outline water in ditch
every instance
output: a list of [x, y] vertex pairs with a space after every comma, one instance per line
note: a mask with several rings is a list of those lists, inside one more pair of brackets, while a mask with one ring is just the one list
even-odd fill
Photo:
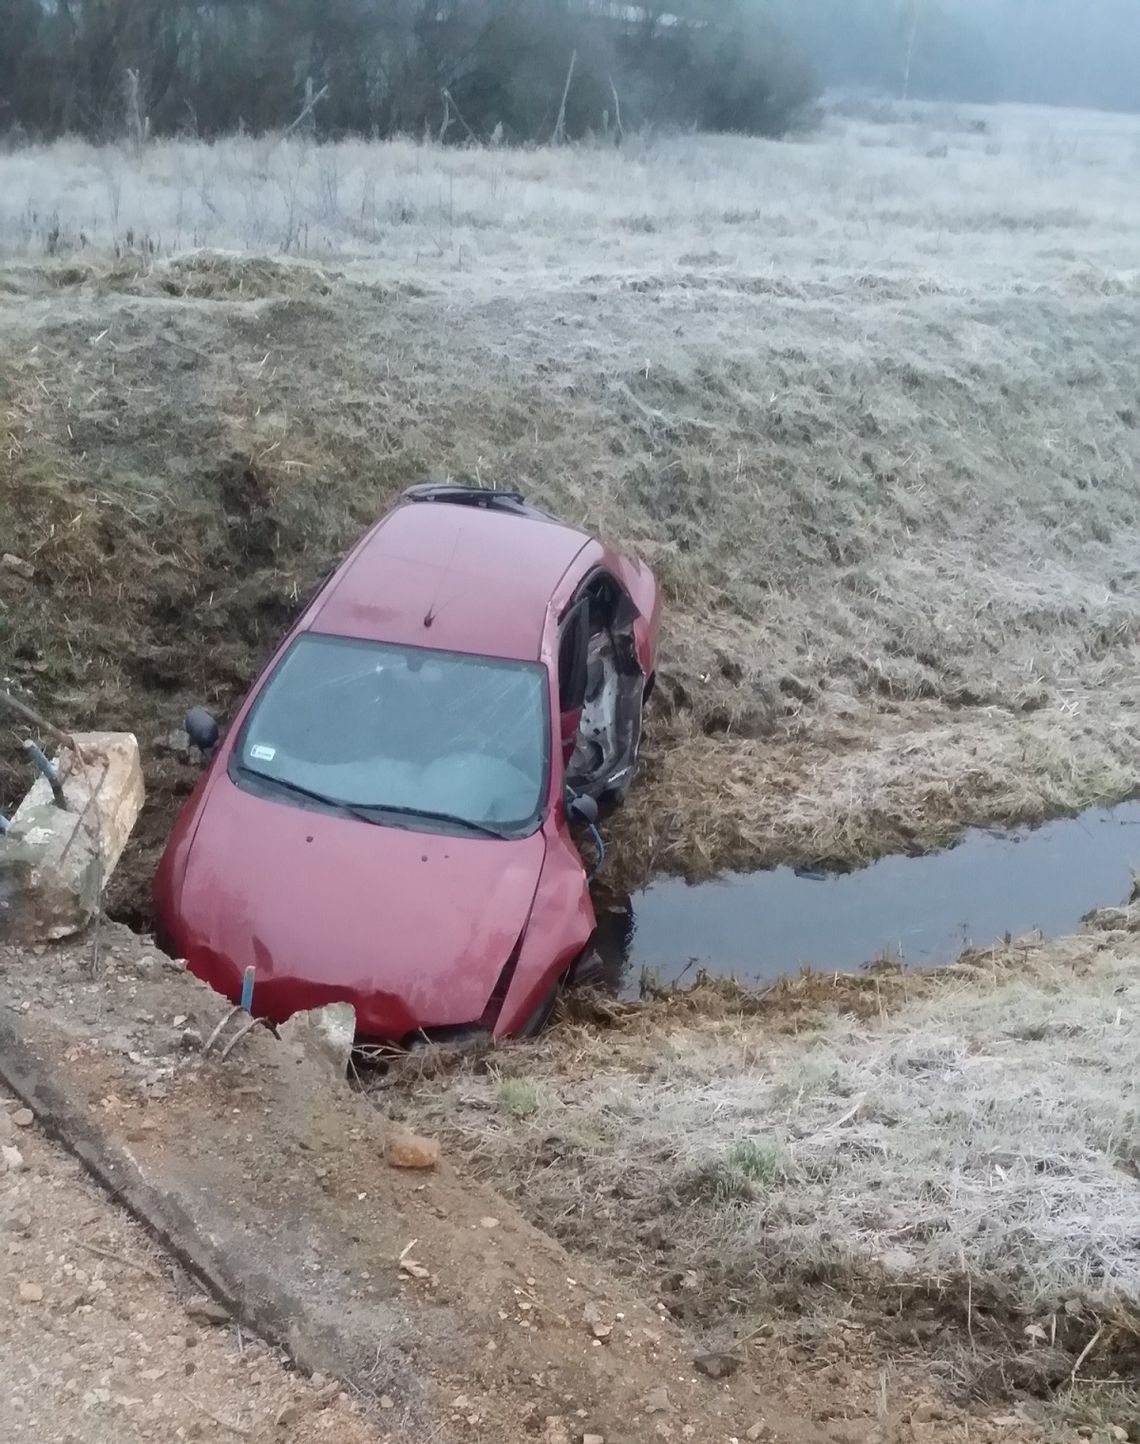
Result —
[[808, 966], [821, 970], [853, 970], [886, 955], [916, 968], [953, 962], [966, 947], [986, 945], [1039, 928], [1048, 936], [1071, 933], [1091, 908], [1124, 902], [1131, 889], [1133, 866], [1140, 870], [1140, 804], [1138, 800], [1029, 828], [971, 831], [954, 848], [920, 856], [890, 856], [860, 870], [839, 874], [811, 874], [785, 867], [693, 885], [672, 878], [659, 879], [631, 897], [598, 897], [599, 949], [610, 985], [624, 994], [637, 993], [643, 968], [665, 983], [691, 978], [699, 967], [748, 982], [765, 982]]

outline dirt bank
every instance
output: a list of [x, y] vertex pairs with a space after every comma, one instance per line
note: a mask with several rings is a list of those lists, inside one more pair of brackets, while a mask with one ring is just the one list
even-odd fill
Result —
[[[0, 575], [0, 670], [69, 724], [136, 728], [147, 747], [152, 803], [113, 902], [137, 912], [153, 852], [196, 773], [161, 742], [191, 700], [226, 711], [325, 569], [406, 483], [426, 475], [518, 483], [546, 504], [649, 557], [668, 598], [665, 649], [644, 778], [615, 832], [614, 862], [633, 880], [652, 864], [691, 873], [778, 860], [845, 862], [947, 840], [966, 822], [1034, 818], [1134, 789], [1140, 581], [1135, 564], [1139, 312], [1123, 139], [1060, 118], [1100, 168], [1094, 197], [1075, 158], [1043, 172], [1032, 136], [1003, 121], [1001, 152], [953, 132], [947, 166], [928, 160], [915, 127], [832, 133], [803, 148], [696, 142], [596, 159], [472, 156], [457, 175], [453, 156], [402, 144], [335, 151], [345, 187], [316, 261], [202, 253], [174, 260], [119, 236], [117, 260], [88, 246], [63, 259], [26, 255], [0, 270], [0, 541], [36, 569]], [[366, 163], [420, 197], [421, 209], [362, 240], [344, 218]], [[175, 169], [197, 164], [194, 148], [170, 147], [133, 164], [114, 152], [135, 207], [164, 206]], [[201, 227], [227, 245], [238, 190], [201, 200]], [[433, 250], [426, 195], [435, 182], [456, 199]], [[293, 150], [299, 187], [316, 182], [308, 152]], [[810, 238], [788, 228], [792, 212], [817, 218]], [[6, 746], [0, 792], [17, 789]], [[238, 145], [209, 163], [245, 164]], [[90, 163], [63, 147], [59, 166]]]

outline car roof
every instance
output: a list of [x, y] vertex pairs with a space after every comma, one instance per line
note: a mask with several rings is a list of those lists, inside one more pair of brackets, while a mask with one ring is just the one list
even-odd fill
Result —
[[424, 500], [401, 504], [368, 533], [327, 585], [305, 624], [309, 630], [349, 637], [532, 661], [540, 656], [548, 605], [571, 564], [591, 541], [587, 534], [554, 520], [496, 510]]

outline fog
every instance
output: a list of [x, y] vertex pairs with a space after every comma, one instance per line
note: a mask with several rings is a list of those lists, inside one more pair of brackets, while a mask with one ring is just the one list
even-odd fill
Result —
[[987, 102], [1022, 102], [1116, 110], [1140, 111], [1140, 3], [1136, 0], [757, 0], [812, 63], [822, 84], [831, 88], [865, 88], [893, 96]]

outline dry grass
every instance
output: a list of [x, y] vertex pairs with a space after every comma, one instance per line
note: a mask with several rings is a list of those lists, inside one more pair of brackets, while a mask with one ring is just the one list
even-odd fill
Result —
[[[1099, 1329], [1098, 1357], [1086, 1356], [1075, 1375], [1103, 1379], [1135, 1355], [1140, 1317], [1140, 1209], [1134, 1040], [1140, 1016], [1136, 936], [1117, 933], [1115, 948], [1099, 938], [1023, 947], [932, 977], [853, 980], [836, 993], [846, 1005], [828, 1007], [822, 979], [809, 990], [815, 1012], [803, 1012], [794, 986], [762, 1005], [721, 986], [704, 1013], [698, 996], [687, 1001], [688, 1020], [674, 1007], [625, 1008], [616, 1033], [565, 1026], [540, 1049], [508, 1050], [483, 1064], [394, 1093], [396, 1107], [418, 1124], [443, 1130], [449, 1144], [515, 1198], [531, 1217], [578, 1248], [605, 1255], [660, 1290], [678, 1277], [693, 1320], [706, 1329], [744, 1334], [788, 1305], [796, 1314], [851, 1313], [875, 1299], [876, 1317], [890, 1316], [889, 1298], [909, 1298], [911, 1323], [928, 1307], [961, 1339], [958, 1351], [942, 1338], [935, 1354], [944, 1361], [963, 1349], [977, 1351], [962, 1373], [978, 1385], [998, 1350], [1010, 1383], [1031, 1378], [1035, 1349], [1045, 1385], [1069, 1384], [1076, 1357]], [[526, 1117], [504, 1104], [504, 1077], [538, 1101]], [[771, 1026], [789, 1006], [798, 1028], [794, 1036]]]
[[[896, 847], [941, 841], [969, 821], [1037, 817], [1134, 789], [1140, 578], [1134, 562], [1140, 430], [1136, 164], [1140, 121], [1065, 113], [989, 112], [978, 134], [958, 114], [925, 108], [888, 125], [833, 121], [817, 138], [789, 145], [732, 139], [638, 140], [620, 151], [444, 151], [411, 143], [167, 142], [134, 157], [72, 143], [0, 156], [0, 496], [6, 544], [41, 568], [32, 594], [6, 595], [10, 670], [62, 716], [164, 732], [191, 698], [227, 706], [324, 564], [408, 481], [424, 474], [518, 481], [538, 499], [652, 558], [668, 591], [667, 644], [645, 778], [617, 831], [627, 874], [656, 863], [693, 872], [778, 858], [855, 860]], [[189, 778], [154, 762], [153, 841]]]

